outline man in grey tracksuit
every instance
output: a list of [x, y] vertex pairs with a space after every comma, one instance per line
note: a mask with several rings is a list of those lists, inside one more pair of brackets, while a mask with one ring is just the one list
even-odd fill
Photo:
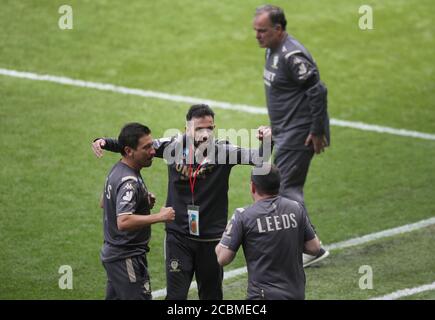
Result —
[[[268, 112], [271, 123], [272, 132], [276, 150], [274, 162], [281, 172], [281, 182], [280, 195], [299, 202], [305, 206], [303, 189], [313, 155], [321, 153], [329, 144], [330, 139], [329, 128], [329, 119], [327, 111], [327, 90], [324, 84], [320, 79], [319, 71], [315, 62], [308, 50], [299, 42], [286, 32], [286, 19], [282, 9], [270, 4], [257, 8], [253, 24], [259, 46], [266, 49], [266, 59], [263, 77], [264, 81]], [[312, 264], [326, 257], [329, 253], [322, 249], [317, 257], [305, 257], [305, 265]]]

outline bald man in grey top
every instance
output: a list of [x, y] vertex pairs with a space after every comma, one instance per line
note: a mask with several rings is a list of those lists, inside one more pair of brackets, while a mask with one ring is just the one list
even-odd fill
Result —
[[289, 300], [305, 298], [305, 276], [302, 259], [302, 252], [317, 255], [320, 249], [320, 244], [307, 217], [304, 207], [295, 201], [279, 196], [280, 179], [279, 170], [273, 165], [268, 175], [251, 175], [251, 193], [255, 203], [249, 207], [237, 209], [227, 227], [220, 242], [216, 247], [216, 252], [219, 264], [224, 265], [231, 263], [241, 244], [243, 248], [248, 270], [248, 286], [247, 299]]

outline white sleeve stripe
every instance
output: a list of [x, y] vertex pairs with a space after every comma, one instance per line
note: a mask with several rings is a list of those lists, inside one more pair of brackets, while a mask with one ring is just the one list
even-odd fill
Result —
[[295, 50], [293, 51], [292, 51], [288, 53], [285, 55], [285, 59], [287, 59], [291, 56], [298, 53], [302, 53], [303, 52], [299, 50]]
[[237, 208], [236, 211], [241, 214], [245, 211], [245, 208], [241, 207], [243, 208]]
[[122, 178], [121, 182], [123, 182], [129, 180], [133, 180], [137, 182], [138, 181], [137, 177], [133, 176], [126, 176]]
[[156, 140], [159, 142], [169, 142], [171, 141], [173, 137], [166, 137], [162, 138]]
[[219, 243], [220, 246], [224, 248], [229, 249], [229, 247], [228, 246], [221, 243]]
[[122, 213], [118, 213], [117, 215], [118, 217], [124, 215], [131, 215], [134, 213], [130, 212], [126, 212]]

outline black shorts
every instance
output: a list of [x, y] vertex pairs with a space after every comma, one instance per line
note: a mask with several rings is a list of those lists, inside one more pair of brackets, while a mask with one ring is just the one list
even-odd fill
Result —
[[222, 300], [223, 296], [222, 287], [223, 273], [223, 269], [218, 263], [215, 248], [219, 241], [204, 241], [194, 240], [179, 234], [167, 232], [166, 236], [165, 249], [167, 284], [167, 300], [183, 300], [187, 299], [189, 289], [194, 273], [197, 282], [199, 299], [204, 300]]
[[152, 300], [150, 280], [147, 268], [147, 262], [145, 254], [111, 262], [103, 262], [103, 265], [106, 270], [108, 280], [106, 290], [106, 300]]

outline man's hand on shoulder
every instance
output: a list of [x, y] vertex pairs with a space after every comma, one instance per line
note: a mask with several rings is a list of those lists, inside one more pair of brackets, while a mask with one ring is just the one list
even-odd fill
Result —
[[102, 149], [105, 145], [106, 143], [104, 139], [98, 139], [94, 141], [91, 146], [93, 151], [96, 156], [96, 157], [101, 158], [103, 155], [103, 149]]

